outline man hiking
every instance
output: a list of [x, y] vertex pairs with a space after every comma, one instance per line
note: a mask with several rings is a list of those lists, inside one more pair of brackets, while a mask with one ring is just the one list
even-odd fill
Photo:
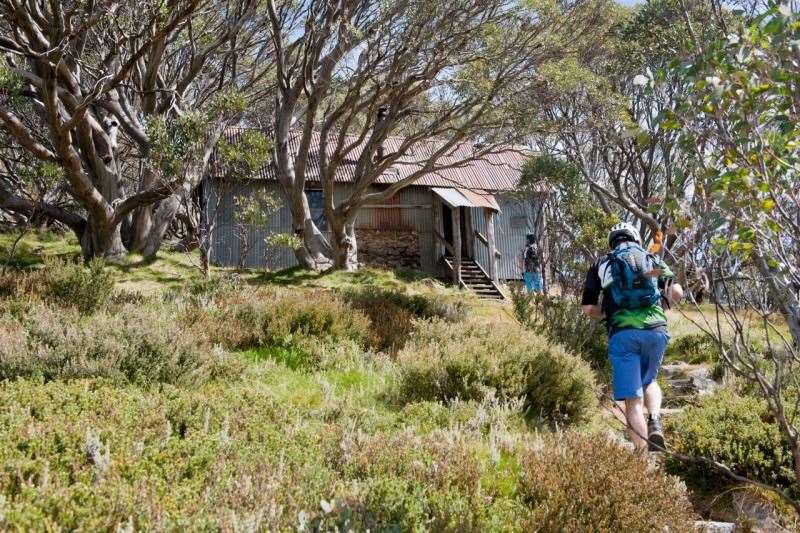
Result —
[[528, 293], [534, 292], [539, 293], [543, 292], [543, 279], [541, 271], [541, 264], [539, 247], [536, 241], [535, 234], [529, 232], [526, 236], [526, 244], [520, 255], [519, 261], [519, 265], [523, 272], [523, 280]]
[[[629, 222], [614, 225], [608, 235], [610, 253], [593, 264], [587, 274], [582, 297], [583, 312], [594, 319], [605, 319], [608, 330], [608, 355], [611, 363], [613, 396], [615, 401], [624, 401], [630, 437], [637, 449], [649, 448], [656, 451], [665, 447], [660, 418], [662, 393], [656, 379], [668, 342], [667, 321], [661, 300], [667, 300], [667, 305], [680, 301], [684, 292], [678, 283], [673, 283], [674, 275], [663, 261], [643, 249], [639, 232]], [[645, 421], [644, 406], [650, 416]], [[597, 304], [602, 292], [602, 305]]]

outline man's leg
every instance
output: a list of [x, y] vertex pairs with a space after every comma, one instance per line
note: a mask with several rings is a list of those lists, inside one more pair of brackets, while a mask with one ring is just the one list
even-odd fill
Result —
[[612, 384], [615, 401], [625, 400], [625, 412], [629, 437], [637, 448], [646, 448], [647, 444], [643, 436], [647, 436], [647, 429], [644, 412], [641, 360], [639, 352], [638, 330], [624, 330], [613, 334], [609, 340], [609, 356], [612, 367]]
[[526, 292], [531, 293], [534, 289], [534, 283], [533, 274], [530, 272], [523, 272], [523, 280], [526, 288]]
[[651, 417], [659, 417], [663, 397], [661, 388], [656, 381], [652, 381], [645, 389], [644, 396], [644, 402], [648, 412]]
[[642, 398], [630, 398], [625, 400], [626, 408], [626, 416], [629, 428], [629, 438], [637, 449], [646, 449], [648, 445], [647, 441], [643, 437], [647, 435], [647, 426], [644, 414], [644, 403]]
[[650, 447], [651, 451], [662, 451], [666, 447], [660, 417], [660, 412], [662, 400], [662, 391], [656, 380], [659, 369], [661, 365], [669, 337], [664, 332], [658, 331], [646, 332], [648, 339], [642, 339], [643, 352], [642, 357], [642, 380], [645, 391], [645, 404], [649, 414], [647, 424], [647, 432], [648, 438], [651, 443]]

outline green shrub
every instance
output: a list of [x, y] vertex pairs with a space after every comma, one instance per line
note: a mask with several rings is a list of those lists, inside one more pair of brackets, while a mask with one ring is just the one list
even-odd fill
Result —
[[214, 303], [217, 298], [236, 289], [236, 283], [228, 277], [220, 276], [214, 276], [207, 278], [195, 278], [191, 279], [178, 288], [174, 288], [169, 292], [165, 294], [165, 300], [169, 302], [186, 303], [190, 305], [202, 307], [208, 306]]
[[393, 434], [359, 435], [341, 442], [341, 453], [330, 455], [337, 458], [331, 465], [343, 478], [353, 480], [358, 483], [359, 490], [346, 492], [339, 506], [328, 520], [318, 525], [324, 530], [335, 524], [341, 527], [346, 522], [346, 530], [369, 531], [465, 531], [485, 531], [492, 520], [504, 522], [506, 528], [513, 525], [525, 511], [523, 506], [511, 500], [491, 497], [482, 491], [482, 478], [486, 469], [477, 456], [474, 444], [442, 433], [421, 437], [409, 432]]
[[371, 319], [371, 332], [369, 338], [369, 346], [377, 350], [395, 353], [401, 348], [414, 330], [413, 318], [431, 319], [435, 318], [450, 322], [464, 321], [467, 314], [467, 307], [463, 300], [429, 295], [413, 294], [376, 287], [368, 287], [355, 290], [351, 290], [344, 293], [345, 298], [352, 306], [366, 314]]
[[714, 340], [708, 335], [703, 333], [695, 333], [677, 337], [671, 340], [667, 348], [666, 355], [667, 359], [673, 361], [683, 361], [690, 364], [719, 363], [720, 359], [720, 351], [718, 346]]
[[370, 318], [371, 326], [368, 341], [369, 346], [375, 350], [394, 354], [405, 345], [405, 343], [414, 331], [414, 325], [415, 315], [410, 311], [387, 300], [378, 300], [369, 305], [358, 308]]
[[682, 483], [649, 466], [646, 457], [633, 453], [601, 437], [568, 433], [547, 438], [539, 449], [526, 454], [522, 461], [523, 472], [520, 490], [522, 498], [531, 509], [531, 514], [524, 530], [546, 532], [579, 531], [613, 531], [640, 532], [663, 531], [693, 531], [695, 518]]
[[604, 326], [584, 315], [580, 306], [571, 300], [527, 293], [521, 288], [512, 288], [511, 297], [515, 317], [521, 325], [562, 345], [567, 349], [582, 356], [597, 370], [609, 371], [610, 367], [607, 355], [607, 333]]
[[43, 283], [42, 290], [45, 297], [60, 305], [74, 307], [82, 313], [90, 313], [102, 307], [108, 300], [114, 288], [114, 280], [113, 273], [105, 268], [104, 263], [100, 260], [94, 259], [86, 265], [77, 262], [56, 260], [47, 261], [39, 274]]
[[492, 464], [481, 459], [482, 443], [454, 432], [419, 437], [410, 432], [369, 434], [321, 422], [308, 411], [292, 407], [258, 384], [215, 383], [193, 388], [157, 388], [116, 387], [104, 381], [52, 382], [44, 384], [20, 380], [0, 389], [0, 494], [3, 498], [3, 530], [41, 529], [43, 524], [53, 530], [186, 530], [335, 531], [477, 531], [504, 530], [519, 531], [527, 510], [513, 494], [502, 496], [486, 492], [482, 481]]
[[105, 377], [142, 384], [159, 382], [176, 383], [196, 383], [210, 378], [237, 375], [241, 369], [235, 358], [219, 350], [214, 350], [206, 343], [182, 329], [171, 317], [172, 309], [130, 304], [121, 307], [116, 315], [105, 311], [95, 313], [91, 318], [83, 316], [75, 309], [57, 309], [46, 305], [35, 304], [20, 318], [3, 317], [0, 327], [4, 334], [0, 340], [0, 379], [23, 377], [38, 377], [45, 380], [93, 377]]
[[403, 402], [423, 401], [480, 400], [492, 389], [503, 399], [524, 398], [524, 409], [528, 415], [554, 421], [582, 422], [591, 416], [596, 405], [595, 384], [592, 371], [581, 359], [568, 353], [539, 336], [515, 326], [483, 325], [469, 323], [449, 324], [439, 321], [421, 324], [418, 331], [398, 356], [400, 373], [396, 396]]
[[275, 398], [252, 385], [207, 384], [197, 388], [157, 388], [119, 387], [103, 381], [50, 382], [45, 384], [20, 380], [0, 388], [0, 494], [3, 498], [2, 529], [11, 531], [52, 530], [86, 531], [145, 530], [238, 530], [277, 531], [295, 530], [301, 512], [313, 519], [321, 513], [319, 501], [336, 496], [338, 479], [320, 454], [321, 443], [330, 439], [328, 428], [315, 422], [298, 426], [296, 413], [275, 404]]
[[438, 318], [448, 322], [457, 322], [462, 321], [466, 318], [468, 309], [463, 299], [441, 295], [409, 294], [401, 291], [385, 289], [378, 287], [367, 287], [362, 289], [345, 292], [345, 298], [357, 308], [365, 310], [377, 303], [389, 302], [407, 311], [416, 317], [426, 319]]
[[[696, 407], [689, 407], [682, 413], [667, 420], [667, 429], [670, 434], [671, 445], [675, 450], [690, 456], [701, 456], [723, 463], [740, 475], [774, 485], [786, 487], [794, 482], [790, 450], [767, 406], [762, 400], [727, 390], [721, 391], [702, 397]], [[718, 473], [700, 465], [693, 467], [695, 473], [712, 478]], [[686, 469], [685, 465], [675, 464], [676, 468]]]
[[248, 350], [256, 358], [269, 357], [272, 353], [277, 361], [291, 362], [292, 367], [317, 368], [326, 358], [335, 358], [338, 352], [352, 352], [365, 346], [370, 332], [370, 320], [362, 313], [353, 309], [330, 292], [318, 291], [297, 291], [266, 289], [241, 289], [218, 294], [213, 305], [206, 307], [190, 307], [183, 310], [180, 321], [197, 334], [213, 344], [219, 344], [230, 350]]
[[12, 298], [17, 296], [18, 294], [27, 292], [29, 288], [24, 282], [31, 277], [28, 277], [18, 271], [13, 271], [5, 272], [0, 271], [0, 298]]

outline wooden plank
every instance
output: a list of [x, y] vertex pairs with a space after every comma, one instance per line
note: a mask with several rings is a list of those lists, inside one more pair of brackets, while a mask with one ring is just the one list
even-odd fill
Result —
[[495, 211], [485, 207], [484, 212], [486, 219], [486, 223], [487, 239], [489, 271], [488, 273], [491, 279], [494, 283], [499, 285], [499, 280], [497, 267], [497, 263], [495, 237]]
[[472, 221], [472, 209], [467, 207], [468, 208], [463, 208], [465, 221], [464, 226], [466, 229], [466, 235], [464, 235], [466, 247], [467, 259], [475, 259], [475, 233]]
[[506, 299], [498, 283], [491, 279], [491, 277], [483, 268], [479, 263], [475, 262], [475, 264], [488, 285], [492, 287], [493, 291], [497, 293], [501, 299]]
[[446, 244], [444, 239], [439, 232], [442, 231], [442, 225], [440, 220], [441, 216], [441, 204], [434, 195], [433, 202], [433, 232], [436, 239], [434, 239], [434, 256], [435, 264], [438, 266], [440, 259], [444, 254], [440, 246], [441, 242]]
[[443, 245], [445, 249], [451, 253], [451, 255], [455, 255], [453, 248], [445, 239], [441, 234], [441, 233], [434, 229], [433, 233], [436, 238], [437, 242]]
[[[488, 247], [488, 240], [486, 236], [485, 236], [480, 232], [475, 231], [475, 235], [479, 242], [480, 242]], [[498, 250], [495, 251], [495, 256], [498, 258], [502, 258], [503, 254]]]
[[431, 205], [421, 204], [417, 205], [409, 204], [367, 204], [363, 206], [363, 208], [376, 209], [429, 209], [433, 207]]
[[461, 268], [462, 264], [461, 245], [460, 210], [461, 209], [455, 208], [451, 210], [452, 215], [453, 237], [453, 255], [454, 259], [453, 264], [453, 280], [456, 285], [460, 287], [461, 285]]

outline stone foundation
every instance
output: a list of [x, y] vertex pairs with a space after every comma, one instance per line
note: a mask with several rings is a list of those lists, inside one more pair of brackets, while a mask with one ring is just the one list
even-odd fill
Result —
[[408, 267], [415, 268], [420, 268], [420, 258], [419, 237], [416, 231], [369, 230], [359, 229], [357, 233], [358, 259], [362, 265], [386, 268]]

